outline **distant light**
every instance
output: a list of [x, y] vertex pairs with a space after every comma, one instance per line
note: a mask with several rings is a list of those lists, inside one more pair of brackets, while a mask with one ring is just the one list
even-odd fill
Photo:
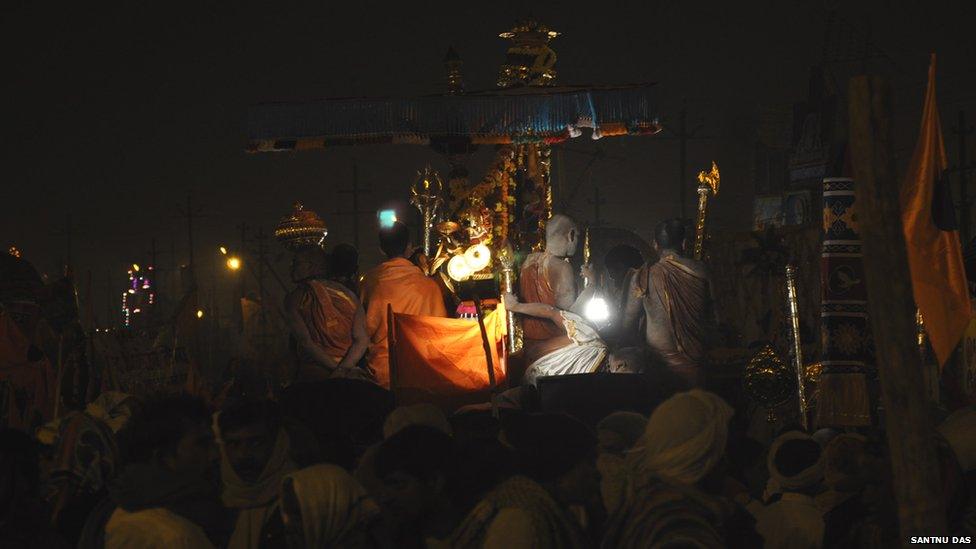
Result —
[[198, 309], [196, 312], [196, 316], [198, 319], [203, 318], [204, 314], [204, 312], [202, 309]]
[[588, 320], [598, 323], [606, 321], [610, 315], [608, 304], [602, 297], [594, 297], [588, 301], [583, 312]]
[[223, 246], [220, 246], [219, 249], [220, 253], [224, 255], [228, 254], [227, 253], [227, 248]]
[[140, 267], [139, 265], [134, 263], [132, 266], [133, 271], [137, 272], [140, 271]]
[[21, 258], [21, 251], [15, 246], [10, 246], [8, 250], [9, 255], [10, 255], [16, 258]]
[[393, 227], [398, 220], [395, 210], [382, 210], [377, 213], [378, 217], [380, 228], [384, 229], [388, 229]]
[[241, 261], [238, 257], [234, 256], [229, 256], [226, 262], [227, 267], [231, 270], [235, 271], [241, 269]]
[[130, 294], [134, 294], [137, 292], [133, 289], [129, 289], [128, 292]]
[[140, 313], [141, 311], [141, 309], [140, 308], [136, 308], [131, 312], [136, 313]]

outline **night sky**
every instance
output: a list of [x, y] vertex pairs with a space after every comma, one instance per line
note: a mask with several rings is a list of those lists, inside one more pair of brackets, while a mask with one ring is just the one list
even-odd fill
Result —
[[[17, 245], [42, 273], [56, 274], [66, 250], [65, 221], [71, 215], [73, 263], [81, 281], [92, 275], [96, 317], [106, 318], [109, 291], [114, 305], [129, 263], [148, 261], [151, 239], [156, 238], [161, 269], [188, 261], [185, 221], [177, 217], [189, 191], [203, 210], [195, 245], [202, 286], [208, 293], [215, 280], [229, 301], [230, 275], [213, 267], [220, 243], [238, 247], [241, 223], [270, 232], [296, 199], [320, 213], [330, 226], [329, 244], [353, 240], [349, 196], [336, 192], [349, 185], [355, 160], [362, 185], [373, 188], [361, 201], [367, 211], [405, 196], [416, 170], [428, 163], [445, 173], [447, 164], [431, 150], [414, 146], [370, 146], [299, 153], [245, 154], [245, 109], [258, 102], [350, 96], [404, 96], [444, 91], [443, 55], [450, 44], [462, 55], [467, 89], [491, 89], [508, 43], [496, 36], [530, 13], [563, 34], [551, 43], [558, 56], [558, 81], [565, 84], [659, 82], [661, 118], [674, 125], [682, 101], [686, 101], [691, 125], [702, 124], [701, 137], [689, 142], [688, 177], [717, 159], [724, 177], [712, 220], [714, 229], [748, 230], [754, 189], [751, 171], [760, 108], [786, 107], [805, 98], [810, 67], [823, 60], [825, 19], [832, 2], [416, 2], [386, 3], [362, 1], [239, 5], [157, 3], [7, 3], [3, 6], [5, 175], [0, 192], [0, 245]], [[894, 90], [895, 132], [900, 166], [908, 160], [917, 130], [929, 51], [939, 53], [939, 99], [951, 164], [956, 160], [957, 138], [951, 131], [961, 108], [976, 122], [976, 44], [961, 2], [865, 2], [856, 12], [845, 6], [838, 16], [863, 34], [867, 18], [877, 56], [868, 62], [868, 71], [889, 77]], [[554, 175], [558, 190], [581, 185], [568, 214], [593, 222], [592, 191], [599, 184], [605, 200], [602, 219], [647, 235], [655, 222], [678, 214], [678, 142], [663, 131], [659, 136], [571, 141], [555, 156]], [[375, 219], [364, 215], [360, 225], [363, 268], [376, 262]], [[831, 65], [827, 71], [842, 92], [857, 65]], [[472, 179], [479, 179], [491, 153], [485, 149], [472, 164]], [[607, 153], [586, 176], [579, 173], [597, 148]], [[282, 249], [269, 242], [280, 261], [280, 275], [288, 276]]]

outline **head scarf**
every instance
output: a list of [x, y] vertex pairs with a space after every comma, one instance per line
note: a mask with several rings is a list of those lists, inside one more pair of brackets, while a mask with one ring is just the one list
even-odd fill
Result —
[[408, 426], [419, 425], [430, 427], [451, 436], [453, 435], [453, 430], [445, 414], [438, 408], [428, 403], [420, 403], [412, 405], [398, 407], [389, 414], [383, 426], [383, 436], [386, 440]]
[[628, 449], [634, 446], [643, 434], [646, 428], [648, 421], [646, 417], [638, 413], [623, 411], [618, 411], [610, 414], [600, 421], [597, 426], [597, 432], [611, 432], [620, 435], [625, 444]]
[[222, 488], [221, 499], [225, 507], [239, 510], [238, 516], [230, 542], [231, 547], [239, 546], [256, 547], [260, 541], [262, 529], [267, 521], [276, 510], [276, 505], [279, 500], [279, 490], [283, 477], [297, 467], [290, 459], [291, 447], [288, 435], [284, 428], [279, 426], [272, 452], [267, 463], [258, 478], [251, 483], [241, 479], [230, 463], [219, 426], [219, 411], [213, 415], [212, 427], [221, 455], [220, 467]]
[[648, 422], [644, 433], [629, 457], [640, 482], [645, 484], [650, 478], [659, 477], [682, 485], [693, 485], [707, 475], [719, 461], [724, 453], [728, 436], [728, 424], [733, 414], [732, 408], [721, 398], [713, 393], [697, 389], [676, 394], [662, 403], [655, 409]]
[[110, 428], [113, 433], [117, 433], [122, 429], [132, 416], [132, 411], [131, 406], [136, 399], [127, 393], [112, 391], [104, 392], [86, 407], [85, 413], [92, 417], [101, 421]]
[[810, 487], [823, 479], [824, 469], [824, 462], [823, 451], [820, 455], [816, 463], [791, 476], [787, 476], [778, 469], [775, 462], [778, 452], [786, 442], [797, 440], [806, 440], [816, 443], [814, 439], [805, 433], [797, 431], [790, 431], [781, 435], [773, 441], [767, 456], [767, 465], [771, 480], [775, 481], [782, 491], [795, 491]]
[[328, 547], [337, 545], [343, 538], [377, 514], [378, 509], [373, 501], [368, 498], [365, 489], [348, 473], [340, 467], [329, 464], [320, 464], [291, 473], [285, 477], [291, 479], [294, 492], [300, 508], [305, 547]]

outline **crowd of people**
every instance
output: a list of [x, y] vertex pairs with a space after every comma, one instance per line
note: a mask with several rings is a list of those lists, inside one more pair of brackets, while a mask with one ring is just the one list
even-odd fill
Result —
[[[896, 512], [882, 434], [787, 429], [766, 449], [736, 428], [735, 411], [718, 395], [699, 389], [674, 393], [646, 416], [628, 410], [611, 413], [593, 427], [567, 413], [448, 414], [427, 403], [393, 408], [387, 395], [365, 380], [331, 379], [284, 390], [278, 400], [232, 396], [215, 406], [187, 394], [163, 394], [140, 398], [114, 393], [104, 394], [87, 409], [62, 417], [52, 437], [42, 440], [14, 428], [0, 432], [0, 547], [229, 547], [233, 548], [310, 547], [723, 547], [890, 547], [899, 543]], [[963, 410], [946, 421], [940, 450], [947, 507], [956, 532], [972, 532], [972, 410]], [[344, 408], [358, 415], [346, 422]]]
[[[448, 409], [424, 402], [398, 406], [389, 388], [386, 316], [390, 310], [445, 317], [442, 289], [410, 260], [409, 235], [401, 224], [381, 234], [380, 244], [389, 259], [358, 281], [355, 249], [326, 255], [318, 248], [296, 252], [291, 275], [297, 286], [284, 303], [297, 354], [290, 383], [273, 391], [253, 391], [246, 383], [208, 398], [174, 391], [145, 395], [105, 392], [82, 409], [69, 412], [38, 429], [8, 428], [0, 432], [0, 547], [161, 548], [381, 548], [746, 547], [750, 548], [891, 547], [901, 543], [884, 431], [876, 429], [806, 431], [787, 424], [769, 440], [754, 437], [747, 427], [749, 408], [706, 382], [700, 363], [710, 284], [697, 265], [677, 252], [683, 231], [675, 222], [662, 224], [655, 235], [660, 261], [631, 273], [622, 307], [630, 325], [643, 316], [647, 350], [607, 357], [607, 348], [576, 312], [587, 293], [578, 291], [564, 258], [574, 254], [578, 231], [568, 218], [553, 218], [545, 251], [531, 258], [522, 278], [522, 301], [508, 296], [509, 309], [540, 322], [527, 324], [527, 352], [535, 353], [517, 406]], [[970, 406], [946, 417], [937, 435], [944, 494], [952, 533], [971, 536], [976, 526], [976, 452], [972, 435], [976, 412]], [[617, 369], [639, 373], [657, 392], [639, 405], [621, 401], [614, 411], [593, 417], [594, 403], [613, 409], [616, 395], [594, 389], [557, 409], [529, 396], [540, 391], [534, 382], [569, 364], [615, 363]]]

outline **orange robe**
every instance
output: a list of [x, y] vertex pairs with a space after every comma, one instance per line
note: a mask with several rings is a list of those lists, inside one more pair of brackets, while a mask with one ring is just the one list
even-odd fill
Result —
[[379, 265], [366, 275], [362, 291], [362, 299], [366, 307], [366, 327], [370, 338], [369, 363], [374, 372], [378, 383], [386, 389], [390, 386], [387, 307], [389, 303], [395, 313], [441, 317], [447, 316], [442, 294], [440, 288], [436, 282], [427, 276], [416, 266], [405, 258], [394, 258]]
[[[556, 301], [555, 292], [550, 282], [546, 259], [548, 254], [544, 253], [528, 257], [519, 274], [520, 293], [522, 301], [526, 303], [541, 303], [556, 307]], [[523, 326], [523, 336], [527, 343], [548, 340], [566, 335], [565, 329], [548, 319], [524, 316], [522, 320]]]
[[342, 289], [334, 287], [323, 281], [309, 280], [303, 285], [306, 289], [300, 303], [300, 312], [312, 341], [321, 348], [337, 363], [344, 358], [353, 341], [352, 330], [358, 303]]

